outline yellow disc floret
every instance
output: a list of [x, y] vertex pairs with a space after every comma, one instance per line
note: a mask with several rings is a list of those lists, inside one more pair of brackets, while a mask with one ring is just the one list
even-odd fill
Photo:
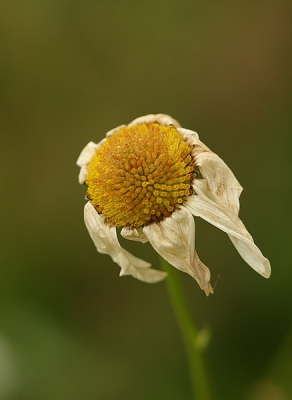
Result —
[[136, 125], [122, 128], [110, 136], [96, 152], [88, 166], [86, 182], [88, 186], [88, 197], [98, 212], [106, 216], [108, 221], [119, 227], [129, 226], [140, 227], [170, 216], [177, 206], [183, 202], [187, 196], [191, 195], [191, 183], [195, 175], [193, 159], [191, 155], [191, 146], [187, 144], [183, 136], [172, 126], [163, 126], [157, 123]]

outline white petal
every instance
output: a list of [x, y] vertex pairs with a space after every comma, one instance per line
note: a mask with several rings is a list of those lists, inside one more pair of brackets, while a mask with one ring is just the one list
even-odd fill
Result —
[[82, 151], [79, 157], [78, 158], [76, 163], [81, 169], [79, 173], [78, 180], [80, 184], [84, 183], [86, 179], [88, 169], [87, 166], [98, 149], [105, 141], [107, 139], [103, 139], [97, 144], [93, 142], [89, 142]]
[[132, 255], [121, 247], [117, 237], [116, 228], [105, 221], [105, 216], [98, 214], [90, 202], [85, 204], [84, 213], [84, 220], [89, 233], [97, 249], [100, 253], [109, 254], [116, 263], [121, 267], [121, 271], [120, 275], [130, 275], [142, 281], [152, 283], [160, 281], [166, 277], [166, 272], [150, 269], [151, 264]]
[[187, 130], [188, 129], [181, 128], [177, 128], [177, 129], [184, 137], [187, 141], [188, 145], [192, 145], [193, 147], [191, 151], [191, 155], [195, 160], [197, 156], [197, 155], [204, 152], [208, 152], [212, 153], [212, 152], [204, 143], [199, 140], [198, 135], [196, 132]]
[[202, 263], [201, 263], [194, 249], [195, 235], [195, 229], [194, 220], [190, 212], [186, 208], [181, 208], [170, 214], [172, 215], [158, 223], [153, 223], [143, 228], [143, 231], [154, 248], [165, 260], [178, 269], [191, 275], [198, 283], [200, 287], [204, 290], [207, 295], [213, 292], [210, 282], [210, 270]]
[[134, 228], [128, 227], [123, 227], [121, 231], [121, 235], [126, 239], [139, 242], [144, 243], [148, 242], [148, 240], [144, 233], [142, 228], [138, 228], [132, 227]]
[[189, 136], [193, 136], [197, 139], [199, 139], [199, 136], [197, 132], [187, 129], [183, 128], [177, 128], [177, 131], [188, 137]]
[[[192, 156], [194, 157], [198, 154], [204, 151], [206, 151], [211, 152], [211, 151], [204, 143], [199, 140], [198, 135], [196, 132], [181, 128], [177, 128], [177, 129], [187, 140], [188, 144], [190, 144], [194, 146], [194, 147], [192, 151]], [[188, 133], [190, 132], [194, 133], [192, 134]]]
[[150, 268], [151, 264], [147, 263], [144, 261], [134, 256], [130, 253], [124, 249], [123, 250], [131, 265], [135, 265], [135, 268], [129, 267], [129, 269], [122, 269], [120, 275], [120, 276], [125, 275], [131, 275], [136, 278], [142, 281], [149, 283], [156, 283], [161, 281], [167, 277], [167, 273], [162, 271]]
[[79, 173], [78, 177], [78, 181], [81, 185], [82, 184], [85, 182], [87, 175], [88, 169], [87, 164], [86, 166], [82, 166]]
[[195, 163], [199, 168], [203, 178], [207, 180], [209, 187], [213, 193], [217, 196], [221, 203], [222, 203], [231, 209], [234, 213], [238, 214], [239, 210], [239, 197], [242, 191], [242, 187], [241, 186], [230, 169], [218, 155], [212, 152], [200, 152], [195, 158]]
[[128, 126], [136, 125], [141, 124], [148, 124], [157, 122], [161, 125], [172, 125], [176, 127], [176, 128], [180, 127], [180, 126], [179, 122], [174, 119], [170, 116], [165, 114], [151, 114], [137, 118], [131, 122]]
[[126, 126], [124, 123], [123, 125], [121, 125], [111, 130], [106, 133], [106, 137], [108, 137], [112, 135], [114, 133]]
[[80, 156], [78, 158], [76, 164], [80, 167], [87, 165], [91, 160], [95, 153], [97, 149], [97, 144], [91, 141], [91, 142], [88, 143], [81, 152]]
[[234, 245], [244, 260], [257, 272], [261, 275], [267, 278], [270, 276], [271, 271], [270, 262], [262, 254], [256, 245], [255, 245], [251, 236], [248, 232], [240, 219], [228, 208], [212, 200], [213, 194], [210, 190], [206, 181], [202, 180], [196, 180], [194, 186], [197, 195], [189, 196], [184, 206], [194, 215], [199, 216], [228, 234]]

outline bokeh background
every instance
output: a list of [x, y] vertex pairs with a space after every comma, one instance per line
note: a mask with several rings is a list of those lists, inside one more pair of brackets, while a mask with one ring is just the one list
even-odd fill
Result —
[[[242, 261], [226, 235], [198, 219], [196, 245], [200, 258], [211, 268], [213, 284], [217, 282], [214, 296], [207, 298], [190, 276], [182, 276], [188, 297], [199, 328], [210, 328], [212, 336], [207, 355], [210, 375], [215, 399], [284, 400], [292, 398], [292, 310], [291, 187], [292, 12], [290, 0], [209, 1], [165, 0], [141, 2], [134, 1], [68, 0], [1, 0], [0, 5], [0, 92], [1, 113], [0, 138], [1, 191], [0, 204], [0, 400], [108, 400], [191, 399], [183, 346], [164, 283], [148, 285], [129, 277], [118, 278], [119, 268], [108, 256], [97, 253], [83, 223], [85, 187], [78, 185], [76, 159], [86, 142], [100, 140], [109, 129], [148, 113], [169, 113], [185, 127], [198, 131], [203, 142], [227, 162], [245, 189], [242, 195], [240, 216], [262, 251], [272, 262], [272, 276], [268, 281], [259, 276]], [[157, 256], [150, 246], [123, 241], [127, 249], [158, 267]]]

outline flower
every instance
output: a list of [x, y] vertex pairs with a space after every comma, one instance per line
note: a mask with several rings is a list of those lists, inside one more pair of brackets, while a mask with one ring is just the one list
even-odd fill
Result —
[[182, 128], [178, 122], [168, 115], [160, 114], [154, 115], [150, 114], [136, 119], [128, 125], [122, 125], [108, 132], [98, 144], [91, 142], [83, 149], [76, 163], [81, 168], [78, 181], [87, 185], [87, 201], [84, 212], [85, 224], [98, 252], [109, 254], [121, 268], [120, 275], [130, 275], [144, 282], [157, 282], [167, 277], [165, 272], [152, 269], [150, 264], [136, 257], [120, 246], [117, 235], [117, 228], [121, 228], [121, 234], [124, 238], [144, 243], [149, 241], [157, 252], [168, 262], [178, 269], [192, 276], [207, 295], [213, 291], [210, 281], [210, 271], [200, 260], [195, 249], [195, 222], [193, 216], [200, 217], [227, 233], [242, 258], [257, 272], [268, 279], [271, 270], [269, 262], [254, 243], [253, 239], [238, 216], [239, 208], [239, 197], [243, 189], [232, 172], [222, 160], [200, 141], [197, 132]]

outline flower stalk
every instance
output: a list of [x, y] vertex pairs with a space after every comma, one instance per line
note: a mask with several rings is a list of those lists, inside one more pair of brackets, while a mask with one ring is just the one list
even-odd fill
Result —
[[209, 332], [199, 332], [195, 324], [184, 294], [180, 277], [178, 271], [160, 256], [159, 257], [161, 266], [168, 275], [166, 282], [169, 295], [183, 339], [186, 353], [193, 395], [194, 400], [211, 400], [211, 393], [204, 360], [204, 353], [209, 336]]

